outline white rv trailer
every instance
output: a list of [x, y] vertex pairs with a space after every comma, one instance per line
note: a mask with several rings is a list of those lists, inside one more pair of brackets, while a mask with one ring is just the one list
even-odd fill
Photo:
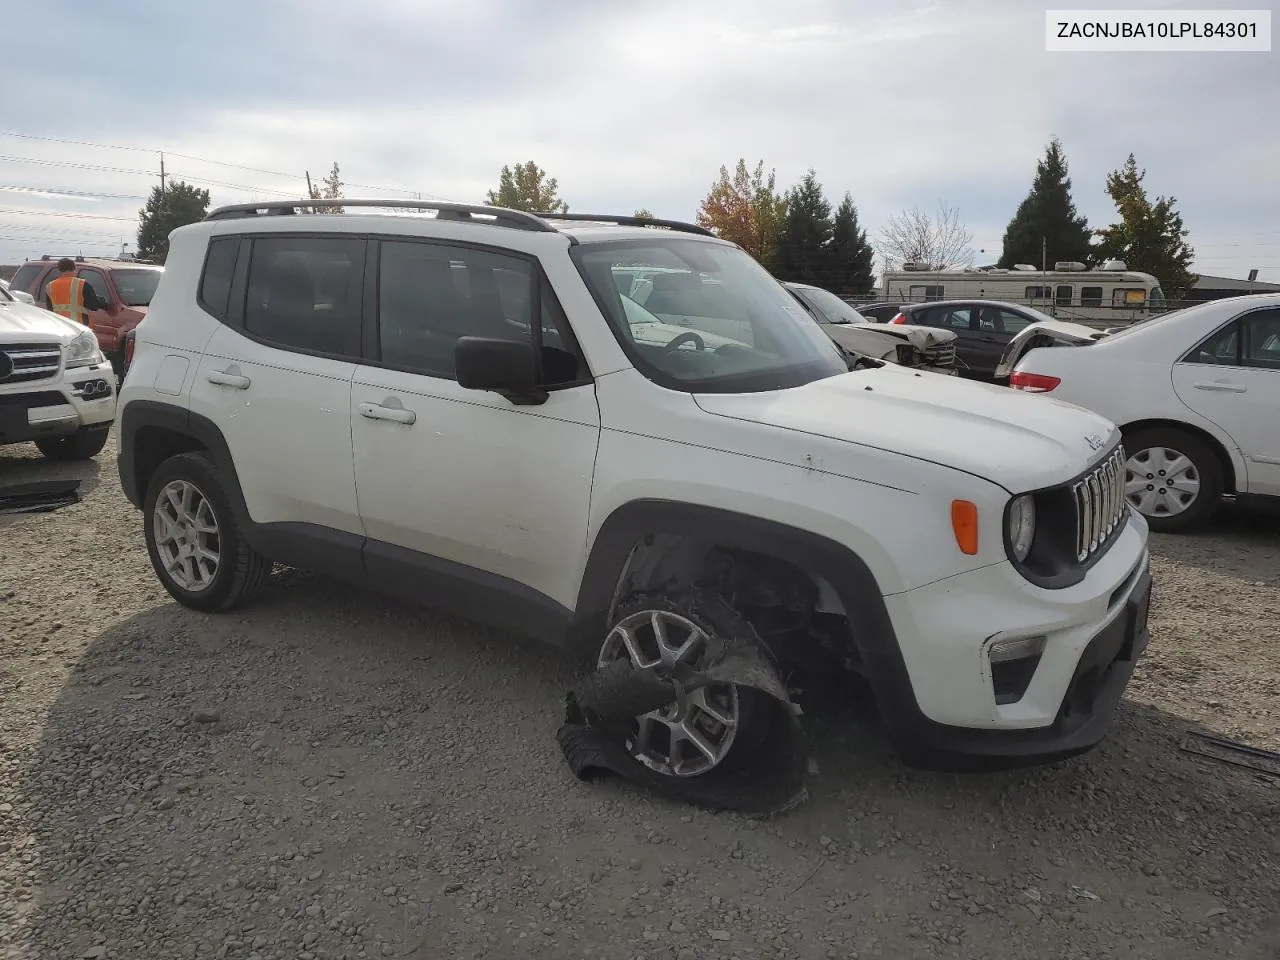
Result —
[[1122, 261], [1108, 261], [1099, 268], [1091, 270], [1079, 262], [1056, 262], [1051, 270], [1042, 271], [1031, 265], [1020, 264], [1011, 269], [982, 268], [953, 271], [930, 271], [926, 265], [906, 263], [901, 271], [885, 273], [885, 300], [916, 302], [931, 300], [986, 299], [1025, 304], [1063, 320], [1106, 326], [1126, 324], [1169, 309], [1157, 279], [1150, 274], [1129, 270]]

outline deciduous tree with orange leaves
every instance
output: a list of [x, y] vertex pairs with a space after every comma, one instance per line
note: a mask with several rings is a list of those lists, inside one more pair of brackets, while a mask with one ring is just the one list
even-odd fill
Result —
[[721, 166], [719, 178], [699, 207], [696, 220], [698, 225], [711, 230], [719, 236], [737, 244], [771, 270], [776, 266], [777, 245], [786, 214], [786, 199], [776, 191], [775, 172], [771, 169], [766, 177], [762, 160], [749, 172], [744, 158], [739, 158], [732, 176], [726, 166]]

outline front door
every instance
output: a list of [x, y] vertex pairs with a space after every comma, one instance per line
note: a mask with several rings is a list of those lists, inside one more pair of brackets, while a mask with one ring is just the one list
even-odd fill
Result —
[[1231, 321], [1173, 367], [1173, 384], [1179, 398], [1194, 411], [1219, 426], [1230, 437], [1246, 460], [1248, 493], [1280, 497], [1280, 307], [1253, 311]]
[[[422, 598], [537, 634], [538, 624], [518, 622], [517, 614], [546, 608], [546, 600], [570, 610], [575, 606], [580, 560], [585, 548], [592, 478], [601, 425], [594, 387], [557, 301], [535, 260], [505, 252], [433, 241], [383, 240], [378, 244], [378, 362], [357, 368], [351, 398], [355, 466], [360, 512], [369, 540], [365, 553], [369, 577], [404, 591], [414, 584], [453, 584], [454, 595]], [[541, 340], [543, 379], [550, 398], [541, 405], [516, 405], [498, 394], [464, 389], [454, 379], [454, 347], [464, 335]], [[491, 610], [475, 610], [473, 605], [487, 597]]]
[[[110, 312], [104, 309], [87, 311], [88, 326], [93, 330], [104, 353], [111, 359], [116, 352], [118, 345], [117, 319], [113, 317]], [[110, 304], [114, 302], [110, 285], [105, 274], [97, 269], [83, 267], [77, 270], [77, 276], [84, 280], [101, 303]]]
[[[191, 410], [218, 423], [228, 445], [251, 520], [271, 526], [270, 534], [288, 536], [295, 548], [300, 539], [320, 540], [340, 551], [357, 566], [363, 534], [357, 507], [351, 443], [350, 386], [360, 348], [365, 240], [359, 238], [324, 236], [269, 236], [251, 240], [213, 239], [200, 292], [200, 306], [223, 320], [204, 349], [191, 385]], [[324, 572], [339, 572], [346, 567], [325, 562], [301, 563], [292, 556], [275, 558]], [[238, 253], [248, 262], [233, 285]]]

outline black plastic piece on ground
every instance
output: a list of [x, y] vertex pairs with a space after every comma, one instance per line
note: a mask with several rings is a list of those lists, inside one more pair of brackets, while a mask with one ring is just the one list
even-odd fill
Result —
[[81, 498], [79, 491], [81, 481], [77, 479], [50, 481], [11, 485], [0, 489], [0, 514], [15, 514], [47, 512], [79, 502]]

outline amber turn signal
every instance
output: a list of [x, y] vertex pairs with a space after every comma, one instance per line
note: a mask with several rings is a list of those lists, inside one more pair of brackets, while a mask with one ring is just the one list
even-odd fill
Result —
[[965, 500], [953, 500], [951, 507], [951, 518], [955, 539], [961, 551], [967, 555], [975, 555], [978, 551], [978, 516], [977, 507], [972, 502]]

